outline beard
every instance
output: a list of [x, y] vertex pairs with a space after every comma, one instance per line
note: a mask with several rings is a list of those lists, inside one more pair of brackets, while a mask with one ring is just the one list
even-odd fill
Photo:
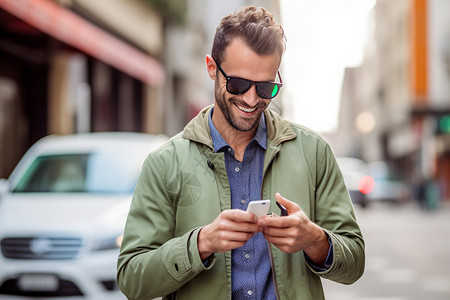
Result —
[[237, 105], [248, 109], [248, 105], [243, 101], [238, 98], [233, 96], [227, 99], [226, 96], [226, 92], [221, 93], [217, 86], [215, 89], [215, 99], [218, 106], [229, 125], [230, 125], [236, 130], [245, 132], [250, 131], [257, 128], [262, 112], [268, 107], [268, 103], [260, 100], [256, 106], [256, 111], [260, 110], [258, 111], [260, 112], [256, 114], [247, 118], [236, 114], [233, 107]]

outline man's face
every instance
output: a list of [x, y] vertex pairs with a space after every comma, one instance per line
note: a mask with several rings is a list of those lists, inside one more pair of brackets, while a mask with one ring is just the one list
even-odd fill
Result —
[[[228, 122], [221, 126], [230, 125], [235, 129], [239, 131], [248, 131], [257, 127], [260, 117], [262, 113], [270, 103], [271, 99], [263, 99], [258, 96], [254, 84], [245, 94], [239, 95], [234, 95], [229, 93], [226, 88], [226, 79], [221, 72], [217, 72], [215, 80], [215, 97], [216, 105], [220, 110], [221, 118], [217, 118], [223, 123]], [[261, 56], [257, 54], [252, 50], [240, 39], [234, 39], [225, 50], [224, 60], [220, 64], [227, 76], [238, 77], [254, 81], [276, 81], [276, 75], [279, 67], [280, 57], [278, 53]]]

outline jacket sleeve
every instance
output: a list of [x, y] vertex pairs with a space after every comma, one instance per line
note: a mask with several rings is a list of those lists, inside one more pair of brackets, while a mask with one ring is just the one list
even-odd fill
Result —
[[118, 284], [123, 293], [130, 299], [150, 299], [167, 295], [175, 291], [202, 271], [211, 268], [214, 262], [214, 258], [209, 262], [209, 266], [205, 267], [200, 258], [197, 246], [197, 238], [200, 228], [192, 229], [181, 236], [175, 237], [175, 222], [176, 209], [171, 200], [165, 181], [164, 167], [156, 163], [156, 159], [150, 155], [145, 162], [135, 190], [124, 232], [124, 236], [118, 260], [118, 267], [117, 278]]
[[333, 262], [328, 270], [321, 272], [315, 271], [310, 267], [313, 272], [322, 277], [344, 284], [350, 284], [358, 280], [362, 275], [364, 271], [365, 261], [365, 255], [364, 242], [361, 231], [357, 223], [352, 203], [341, 172], [338, 166], [335, 157], [327, 144], [322, 151], [318, 151], [316, 176], [315, 221], [328, 235], [331, 239], [333, 246]]

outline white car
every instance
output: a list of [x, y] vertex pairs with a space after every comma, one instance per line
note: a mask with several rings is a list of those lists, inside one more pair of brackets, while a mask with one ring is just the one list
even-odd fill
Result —
[[92, 133], [67, 136], [50, 136], [44, 138], [31, 147], [16, 167], [7, 181], [2, 184], [4, 190], [0, 197], [0, 299], [18, 299], [24, 297], [44, 297], [78, 299], [125, 299], [116, 286], [116, 266], [120, 243], [133, 191], [144, 160], [148, 153], [166, 141], [166, 137], [135, 133]]

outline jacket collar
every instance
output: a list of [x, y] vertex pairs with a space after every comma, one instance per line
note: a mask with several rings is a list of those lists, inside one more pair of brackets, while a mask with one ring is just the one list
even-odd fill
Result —
[[[212, 140], [208, 123], [209, 119], [209, 114], [214, 105], [210, 105], [205, 108], [187, 124], [183, 131], [183, 137], [190, 140], [204, 144], [214, 151], [213, 141]], [[265, 115], [267, 130], [267, 137], [269, 142], [275, 146], [279, 146], [283, 142], [288, 140], [295, 139], [297, 135], [289, 121], [286, 120], [269, 109], [265, 109]]]

